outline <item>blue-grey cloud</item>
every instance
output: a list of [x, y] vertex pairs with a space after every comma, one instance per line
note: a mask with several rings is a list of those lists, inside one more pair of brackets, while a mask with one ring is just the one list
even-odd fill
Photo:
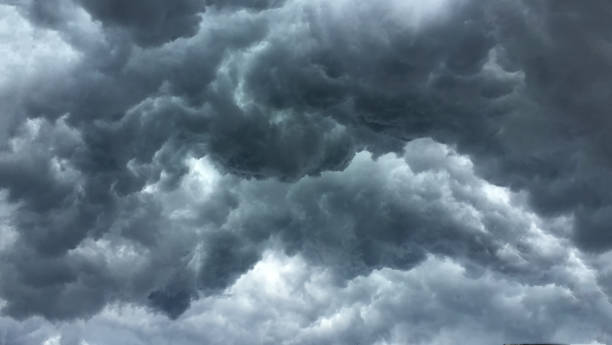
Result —
[[[500, 0], [482, 4], [471, 1], [230, 1], [56, 1], [23, 1], [0, 5], [9, 25], [0, 25], [0, 35], [8, 37], [5, 57], [0, 59], [0, 101], [0, 186], [6, 215], [0, 240], [0, 294], [5, 315], [22, 320], [39, 315], [52, 321], [94, 317], [110, 305], [133, 305], [178, 319], [200, 298], [217, 298], [258, 262], [270, 246], [328, 272], [339, 287], [377, 270], [418, 271], [433, 256], [452, 260], [465, 269], [466, 280], [485, 286], [483, 274], [526, 287], [527, 295], [539, 296], [540, 287], [556, 286], [588, 305], [581, 316], [593, 311], [600, 340], [609, 338], [608, 313], [590, 306], [605, 299], [592, 291], [610, 294], [610, 274], [603, 263], [612, 244], [608, 229], [610, 210], [608, 116], [611, 66], [607, 17], [611, 7], [605, 2], [576, 3], [567, 1], [515, 2]], [[402, 342], [413, 316], [399, 315], [399, 330], [365, 324], [364, 329], [348, 326], [335, 343], [389, 339]], [[520, 321], [508, 335], [565, 337], [562, 332], [536, 332]], [[430, 321], [421, 342], [435, 344], [434, 328], [444, 337], [444, 325]], [[548, 313], [561, 323], [575, 306], [566, 300], [563, 309]], [[335, 342], [324, 334], [308, 334], [294, 342]], [[423, 311], [424, 319], [455, 305], [445, 300], [444, 307]], [[556, 299], [534, 299], [553, 310]], [[479, 312], [464, 305], [467, 315]]]

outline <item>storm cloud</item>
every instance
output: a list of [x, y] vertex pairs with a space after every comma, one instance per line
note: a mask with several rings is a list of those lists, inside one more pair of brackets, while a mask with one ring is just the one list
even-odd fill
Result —
[[[175, 342], [184, 343], [388, 344], [395, 343], [446, 344], [472, 336], [474, 344], [521, 342], [608, 342], [612, 335], [610, 250], [612, 246], [611, 142], [609, 138], [612, 69], [610, 25], [611, 5], [604, 1], [431, 1], [361, 0], [313, 1], [225, 1], [9, 0], [0, 5], [0, 227], [0, 344], [85, 344]], [[114, 339], [105, 329], [122, 329]]]

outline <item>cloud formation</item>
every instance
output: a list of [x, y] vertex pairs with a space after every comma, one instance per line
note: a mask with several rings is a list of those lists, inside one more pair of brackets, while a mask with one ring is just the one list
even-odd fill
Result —
[[[304, 274], [323, 274], [340, 314], [328, 314], [325, 302], [309, 311], [298, 306], [312, 302], [294, 301], [269, 313], [271, 335], [262, 334], [258, 343], [401, 343], [444, 344], [473, 330], [480, 344], [511, 336], [500, 341], [604, 341], [609, 338], [610, 271], [605, 264], [612, 246], [609, 223], [612, 196], [609, 191], [609, 82], [612, 72], [607, 18], [611, 8], [606, 2], [541, 1], [537, 3], [497, 0], [483, 4], [472, 1], [199, 1], [28, 1], [0, 4], [3, 18], [0, 66], [0, 196], [0, 296], [6, 326], [24, 329], [9, 335], [12, 342], [80, 343], [82, 336], [24, 336], [31, 327], [50, 331], [84, 317], [89, 329], [104, 329], [110, 308], [126, 306], [164, 324], [170, 335], [203, 303], [241, 303], [225, 295], [264, 263], [271, 247], [282, 260], [299, 260]], [[227, 310], [215, 305], [205, 315], [217, 312], [241, 324], [232, 340], [185, 330], [184, 344], [207, 338], [211, 343], [246, 342], [248, 310]], [[472, 304], [446, 296], [446, 274], [469, 296], [485, 296], [485, 310], [516, 323], [494, 323]], [[283, 333], [279, 314], [294, 315], [303, 333]], [[398, 277], [426, 283], [441, 294], [432, 297], [409, 284], [401, 289]], [[588, 315], [598, 334], [588, 340], [578, 315]], [[518, 310], [503, 301], [514, 300], [541, 306]], [[458, 313], [473, 315], [474, 323], [456, 321]], [[413, 314], [389, 307], [419, 305]], [[361, 292], [351, 292], [352, 284], [365, 284]], [[363, 304], [375, 317], [353, 308]], [[258, 308], [275, 304], [265, 296]], [[386, 301], [397, 287], [397, 302]], [[393, 316], [375, 316], [387, 307]], [[489, 323], [492, 332], [478, 327]], [[534, 321], [542, 330], [529, 329]]]
[[[172, 341], [182, 344], [216, 343], [233, 344], [353, 344], [357, 343], [378, 344], [420, 343], [446, 345], [461, 339], [473, 339], [474, 344], [483, 345], [503, 339], [552, 341], [597, 344], [594, 338], [606, 331], [608, 324], [597, 321], [610, 311], [609, 305], [593, 314], [592, 305], [583, 305], [567, 287], [553, 284], [534, 286], [506, 280], [489, 272], [475, 279], [468, 276], [464, 267], [448, 258], [430, 256], [416, 269], [409, 271], [380, 269], [351, 280], [346, 285], [337, 285], [330, 271], [309, 265], [301, 256], [288, 257], [273, 250], [265, 252], [261, 261], [228, 288], [224, 294], [201, 299], [178, 320], [171, 321], [160, 315], [152, 314], [143, 308], [112, 305], [88, 321], [53, 325], [40, 319], [31, 319], [21, 325], [7, 318], [0, 319], [0, 324], [8, 326], [3, 338], [8, 343], [20, 345], [39, 344], [46, 341], [50, 344], [102, 344], [120, 342], [131, 345], [162, 344]], [[600, 296], [592, 296], [594, 303], [602, 302]]]

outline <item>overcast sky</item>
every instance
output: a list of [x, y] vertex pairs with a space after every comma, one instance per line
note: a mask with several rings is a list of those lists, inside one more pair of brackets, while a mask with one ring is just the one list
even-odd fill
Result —
[[301, 344], [424, 345], [534, 343], [612, 344], [612, 3], [608, 1], [419, 0], [0, 0], [0, 345]]

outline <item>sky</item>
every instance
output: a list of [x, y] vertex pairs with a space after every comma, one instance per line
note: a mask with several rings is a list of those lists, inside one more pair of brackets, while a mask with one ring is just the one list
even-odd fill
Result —
[[530, 343], [612, 344], [612, 23], [611, 1], [417, 0], [0, 0], [0, 345], [313, 344], [428, 345]]

